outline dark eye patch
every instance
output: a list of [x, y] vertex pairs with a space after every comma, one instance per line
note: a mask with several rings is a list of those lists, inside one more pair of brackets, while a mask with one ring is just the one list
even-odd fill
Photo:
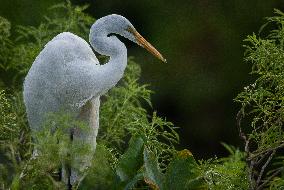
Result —
[[118, 35], [114, 33], [111, 33], [107, 35], [107, 37], [114, 36], [118, 37]]
[[124, 41], [124, 38], [118, 34], [115, 33], [111, 33], [106, 36], [108, 37], [113, 36], [117, 37], [120, 41]]

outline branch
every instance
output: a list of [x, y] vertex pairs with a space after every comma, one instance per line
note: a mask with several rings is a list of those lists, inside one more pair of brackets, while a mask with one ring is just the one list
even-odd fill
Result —
[[270, 176], [257, 188], [259, 190], [263, 188], [267, 183], [271, 181], [271, 179], [272, 179], [282, 172], [282, 171], [284, 168], [284, 167], [281, 167], [279, 168]]
[[268, 159], [262, 167], [260, 173], [256, 182], [256, 189], [259, 189], [258, 186], [261, 180], [262, 176], [264, 172], [264, 171], [272, 159], [276, 152], [276, 150], [273, 150]]
[[253, 180], [254, 182], [253, 177], [253, 168], [255, 164], [254, 161], [251, 161], [246, 163], [249, 165], [249, 171], [248, 171], [250, 186], [251, 190], [255, 189], [253, 188], [254, 186]]
[[256, 161], [256, 165], [259, 165], [264, 159], [265, 158], [272, 152], [267, 152], [262, 155], [258, 155], [261, 157]]
[[244, 150], [246, 154], [246, 161], [248, 168], [249, 166], [248, 176], [250, 184], [250, 189], [253, 189], [254, 185], [253, 173], [253, 169], [255, 165], [255, 162], [252, 160], [251, 160], [248, 158], [250, 154], [249, 145], [250, 141], [248, 137], [246, 135], [242, 130], [241, 126], [241, 122], [243, 118], [243, 110], [241, 109], [237, 114], [236, 121], [237, 119], [237, 128], [239, 132], [239, 136], [244, 140]]
[[282, 141], [280, 142], [283, 144], [278, 145], [278, 146], [267, 149], [263, 151], [257, 153], [248, 158], [250, 160], [251, 160], [263, 154], [265, 154], [269, 152], [271, 152], [275, 150], [277, 150], [284, 147], [284, 142]]
[[249, 154], [249, 138], [247, 138], [247, 136], [243, 132], [241, 128], [241, 122], [243, 118], [242, 108], [237, 114], [236, 121], [237, 119], [237, 128], [239, 132], [239, 136], [244, 140], [245, 145], [244, 149], [245, 147], [245, 152], [246, 152], [248, 156]]

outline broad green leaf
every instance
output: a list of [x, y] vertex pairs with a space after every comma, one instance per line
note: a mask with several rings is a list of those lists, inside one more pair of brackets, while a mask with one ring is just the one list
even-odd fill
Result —
[[92, 165], [89, 170], [88, 174], [84, 180], [82, 181], [79, 189], [83, 190], [94, 189], [106, 190], [113, 189], [117, 189], [118, 184], [116, 178], [115, 172], [111, 167], [111, 166], [109, 162], [110, 153], [105, 146], [99, 145], [98, 143], [94, 157], [92, 161]]
[[136, 185], [138, 181], [143, 180], [143, 173], [138, 173], [135, 177], [128, 182], [125, 187], [124, 190], [131, 190], [136, 187], [134, 186]]
[[142, 138], [140, 137], [135, 136], [133, 137], [132, 137], [129, 143], [129, 146], [125, 153], [120, 157], [116, 171], [117, 175], [120, 177], [121, 181], [126, 181], [131, 179], [135, 176], [137, 172], [141, 167], [143, 163], [143, 157], [142, 153], [143, 153], [144, 142]]
[[165, 186], [164, 183], [165, 177], [163, 173], [160, 170], [158, 163], [158, 161], [154, 154], [146, 148], [144, 150], [144, 180], [152, 189], [159, 190], [165, 190]]
[[201, 170], [199, 166], [194, 159], [193, 156], [190, 151], [185, 149], [186, 150], [179, 151], [176, 156], [174, 160], [169, 164], [166, 174], [166, 185], [168, 189], [189, 190], [202, 189], [206, 189], [205, 182], [201, 177]]

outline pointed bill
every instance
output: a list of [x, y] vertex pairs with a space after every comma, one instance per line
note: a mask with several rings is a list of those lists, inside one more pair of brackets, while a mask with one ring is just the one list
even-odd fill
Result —
[[163, 56], [148, 42], [134, 29], [130, 28], [127, 30], [132, 33], [135, 37], [139, 45], [146, 49], [148, 51], [152, 54], [159, 59], [164, 62], [167, 62], [165, 58], [163, 58]]

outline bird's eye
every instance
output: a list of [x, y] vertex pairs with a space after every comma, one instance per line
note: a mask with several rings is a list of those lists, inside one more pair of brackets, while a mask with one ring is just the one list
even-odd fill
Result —
[[131, 33], [132, 34], [134, 34], [135, 30], [135, 29], [129, 26], [126, 30], [127, 31]]

